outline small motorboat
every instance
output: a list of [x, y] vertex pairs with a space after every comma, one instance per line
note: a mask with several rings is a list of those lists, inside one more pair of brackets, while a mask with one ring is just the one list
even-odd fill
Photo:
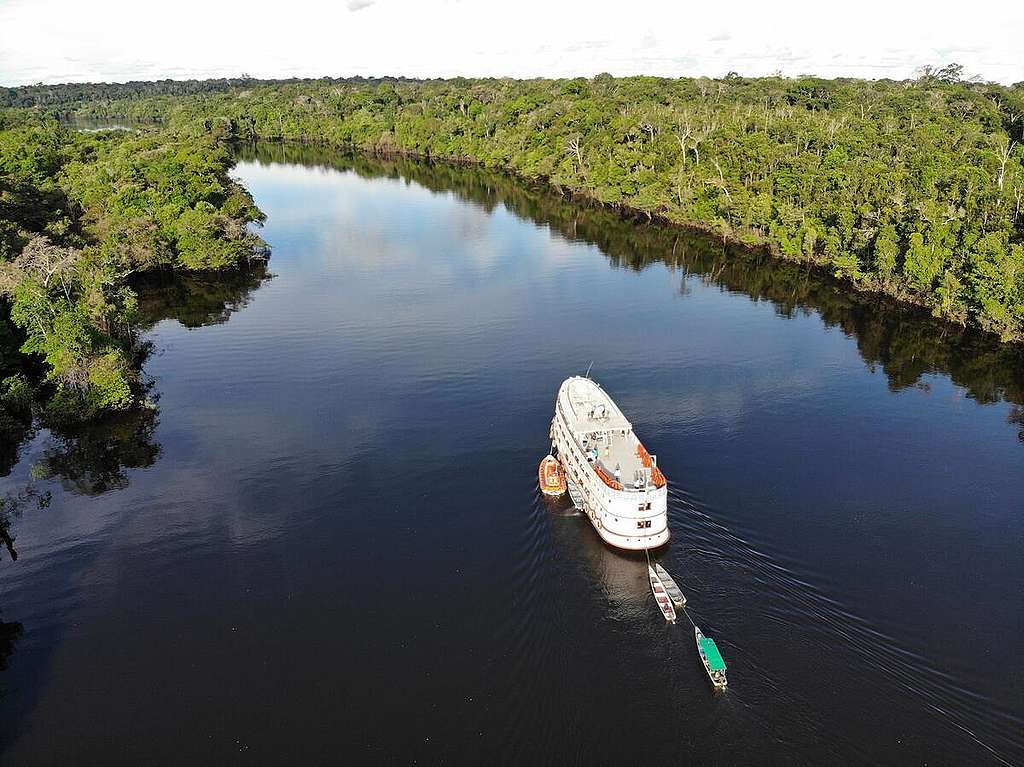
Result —
[[727, 667], [713, 639], [704, 636], [699, 628], [695, 626], [695, 639], [699, 655], [709, 677], [716, 689], [722, 689], [726, 687], [727, 683], [725, 672]]
[[686, 605], [686, 598], [672, 578], [659, 562], [654, 565], [656, 573], [662, 582], [666, 592], [673, 603], [677, 607], [682, 607]]
[[542, 494], [549, 496], [562, 496], [566, 491], [566, 481], [564, 471], [559, 461], [553, 456], [549, 454], [541, 462], [539, 468], [539, 483]]
[[676, 614], [670, 598], [664, 585], [658, 575], [653, 568], [649, 566], [649, 578], [652, 592], [659, 607], [666, 621], [670, 623], [674, 623], [676, 619]]

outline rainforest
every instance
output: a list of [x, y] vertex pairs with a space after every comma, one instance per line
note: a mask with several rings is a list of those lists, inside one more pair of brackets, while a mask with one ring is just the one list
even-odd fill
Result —
[[16, 90], [7, 100], [97, 116], [125, 116], [159, 121], [174, 134], [217, 139], [287, 139], [350, 146], [379, 154], [406, 153], [501, 168], [549, 183], [558, 190], [668, 221], [709, 229], [730, 240], [767, 247], [781, 258], [821, 265], [858, 290], [875, 291], [920, 305], [953, 322], [977, 326], [1014, 342], [1024, 338], [1024, 83], [1011, 86], [961, 81], [961, 68], [925, 68], [913, 81], [885, 81], [768, 78], [666, 79], [647, 77], [552, 80], [211, 81], [208, 87], [158, 84], [63, 92], [53, 86]]
[[[0, 90], [0, 247], [0, 426], [9, 443], [40, 415], [54, 423], [88, 419], [132, 406], [140, 401], [142, 352], [132, 280], [148, 272], [231, 270], [266, 256], [265, 246], [249, 227], [263, 218], [247, 191], [229, 177], [233, 143], [284, 140], [340, 146], [380, 155], [403, 154], [503, 169], [572, 196], [645, 218], [705, 229], [726, 239], [831, 272], [853, 290], [879, 293], [926, 308], [941, 319], [993, 333], [1006, 342], [1024, 341], [1024, 87], [962, 81], [960, 67], [951, 65], [903, 82], [801, 78], [667, 79], [648, 77], [547, 80], [469, 79], [229, 80], [21, 87]], [[68, 117], [130, 118], [145, 126], [135, 131], [76, 132], [62, 123]]]
[[[226, 762], [244, 751], [275, 761], [569, 762], [692, 761], [832, 764], [1023, 763], [1018, 610], [1024, 575], [1018, 507], [1024, 470], [1024, 344], [1020, 344], [1019, 88], [964, 82], [948, 67], [905, 82], [801, 79], [373, 80], [227, 80], [46, 86], [0, 90], [0, 398], [0, 764]], [[589, 373], [616, 398], [668, 478], [668, 545], [648, 554], [676, 577], [688, 600], [674, 627], [655, 608], [646, 555], [605, 546], [587, 514], [538, 490], [537, 464], [549, 450], [554, 397], [568, 376]], [[698, 656], [691, 621], [720, 643], [730, 686], [716, 693]]]
[[134, 134], [121, 131], [83, 133], [66, 128], [52, 118], [13, 109], [0, 115], [0, 414], [0, 436], [6, 448], [18, 444], [38, 418], [49, 426], [70, 426], [135, 406], [142, 401], [144, 387], [140, 371], [147, 347], [141, 339], [137, 296], [129, 282], [147, 272], [174, 270], [198, 272], [231, 269], [265, 257], [265, 245], [246, 225], [262, 220], [248, 193], [226, 175], [233, 162], [227, 148], [208, 137], [186, 137], [165, 133]]

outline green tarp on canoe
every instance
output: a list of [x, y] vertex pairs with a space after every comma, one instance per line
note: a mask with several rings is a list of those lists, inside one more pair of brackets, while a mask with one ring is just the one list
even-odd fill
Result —
[[712, 671], [725, 671], [727, 667], [714, 641], [704, 636], [700, 641], [701, 648], [708, 660], [709, 666]]

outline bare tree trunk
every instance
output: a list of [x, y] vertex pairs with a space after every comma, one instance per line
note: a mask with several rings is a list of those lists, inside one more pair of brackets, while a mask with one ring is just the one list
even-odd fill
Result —
[[729, 192], [725, 181], [724, 180], [724, 175], [719, 164], [717, 160], [713, 160], [713, 164], [718, 172], [720, 179], [720, 187], [725, 194], [730, 203], [732, 202], [730, 193]]
[[583, 160], [581, 150], [581, 136], [577, 135], [567, 140], [567, 150], [575, 157], [577, 165], [578, 172], [582, 172]]
[[679, 124], [676, 134], [676, 137], [681, 149], [683, 157], [683, 164], [686, 165], [687, 157], [688, 143], [693, 133], [693, 130], [688, 120], [687, 122]]
[[1000, 148], [997, 153], [1000, 163], [1000, 168], [998, 176], [998, 188], [1002, 191], [1004, 187], [1005, 175], [1006, 166], [1013, 151], [1016, 145], [1016, 141], [1013, 141], [1008, 138], [1005, 146]]

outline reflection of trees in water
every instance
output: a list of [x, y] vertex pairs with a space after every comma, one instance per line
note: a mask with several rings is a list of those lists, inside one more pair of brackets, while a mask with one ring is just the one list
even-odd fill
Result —
[[944, 374], [980, 403], [1008, 402], [1024, 406], [1024, 348], [997, 342], [993, 337], [933, 318], [925, 312], [878, 296], [851, 291], [825, 273], [740, 247], [725, 245], [718, 239], [676, 227], [627, 217], [612, 209], [578, 202], [510, 176], [475, 167], [431, 163], [405, 158], [378, 158], [307, 145], [263, 143], [240, 148], [240, 158], [262, 163], [283, 162], [347, 170], [368, 178], [405, 178], [434, 191], [453, 192], [489, 211], [502, 204], [518, 216], [547, 225], [567, 239], [597, 245], [614, 265], [639, 271], [656, 262], [665, 263], [705, 283], [749, 296], [753, 301], [769, 301], [780, 315], [791, 317], [801, 312], [818, 314], [827, 326], [837, 327], [854, 340], [867, 365], [883, 370], [893, 391], [918, 385], [923, 374]]
[[12, 561], [16, 561], [18, 557], [14, 544], [14, 539], [11, 535], [9, 530], [12, 520], [21, 516], [25, 509], [33, 506], [44, 508], [49, 505], [51, 496], [50, 492], [41, 492], [31, 484], [28, 488], [17, 494], [9, 494], [0, 500], [0, 539]]
[[251, 267], [228, 272], [156, 273], [137, 277], [132, 284], [138, 295], [140, 320], [145, 328], [165, 319], [175, 319], [188, 329], [227, 322], [232, 314], [244, 308], [248, 303], [252, 294], [263, 282], [272, 277], [262, 262]]
[[[9, 658], [13, 654], [16, 642], [23, 636], [23, 625], [19, 622], [7, 622], [0, 620], [0, 672], [6, 671]], [[0, 684], [0, 697], [3, 697], [4, 691], [3, 686]]]
[[[161, 448], [155, 438], [159, 411], [154, 400], [98, 422], [69, 428], [59, 428], [43, 422], [42, 427], [50, 427], [49, 438], [32, 467], [33, 481], [23, 490], [0, 497], [0, 555], [5, 549], [12, 561], [17, 559], [15, 540], [10, 531], [12, 523], [26, 511], [49, 505], [50, 492], [41, 492], [35, 483], [42, 481], [59, 482], [68, 493], [92, 496], [127, 487], [129, 483], [129, 470], [150, 467], [159, 459]], [[142, 327], [151, 327], [163, 319], [175, 319], [190, 328], [226, 322], [231, 314], [247, 305], [251, 293], [269, 277], [264, 265], [227, 273], [163, 274], [138, 279], [133, 286], [138, 293]], [[38, 426], [29, 422], [16, 441], [4, 440], [0, 450], [0, 476], [6, 476], [17, 462], [20, 449]], [[6, 662], [22, 632], [21, 623], [0, 621], [0, 672], [6, 667]], [[153, 347], [144, 345], [141, 353], [146, 354]]]
[[32, 436], [33, 431], [31, 418], [15, 418], [10, 416], [4, 411], [0, 409], [0, 477], [7, 475], [18, 461], [22, 445]]
[[23, 628], [21, 622], [8, 622], [0, 621], [0, 671], [6, 670], [8, 660], [13, 651], [15, 642], [23, 635]]
[[160, 455], [160, 447], [153, 437], [158, 423], [156, 405], [147, 405], [71, 433], [54, 433], [49, 443], [33, 467], [33, 475], [38, 480], [56, 480], [71, 493], [91, 496], [126, 487], [129, 482], [126, 470], [151, 467]]
[[1008, 417], [1008, 423], [1021, 427], [1018, 433], [1018, 439], [1024, 444], [1024, 408], [1017, 406], [1013, 406]]

